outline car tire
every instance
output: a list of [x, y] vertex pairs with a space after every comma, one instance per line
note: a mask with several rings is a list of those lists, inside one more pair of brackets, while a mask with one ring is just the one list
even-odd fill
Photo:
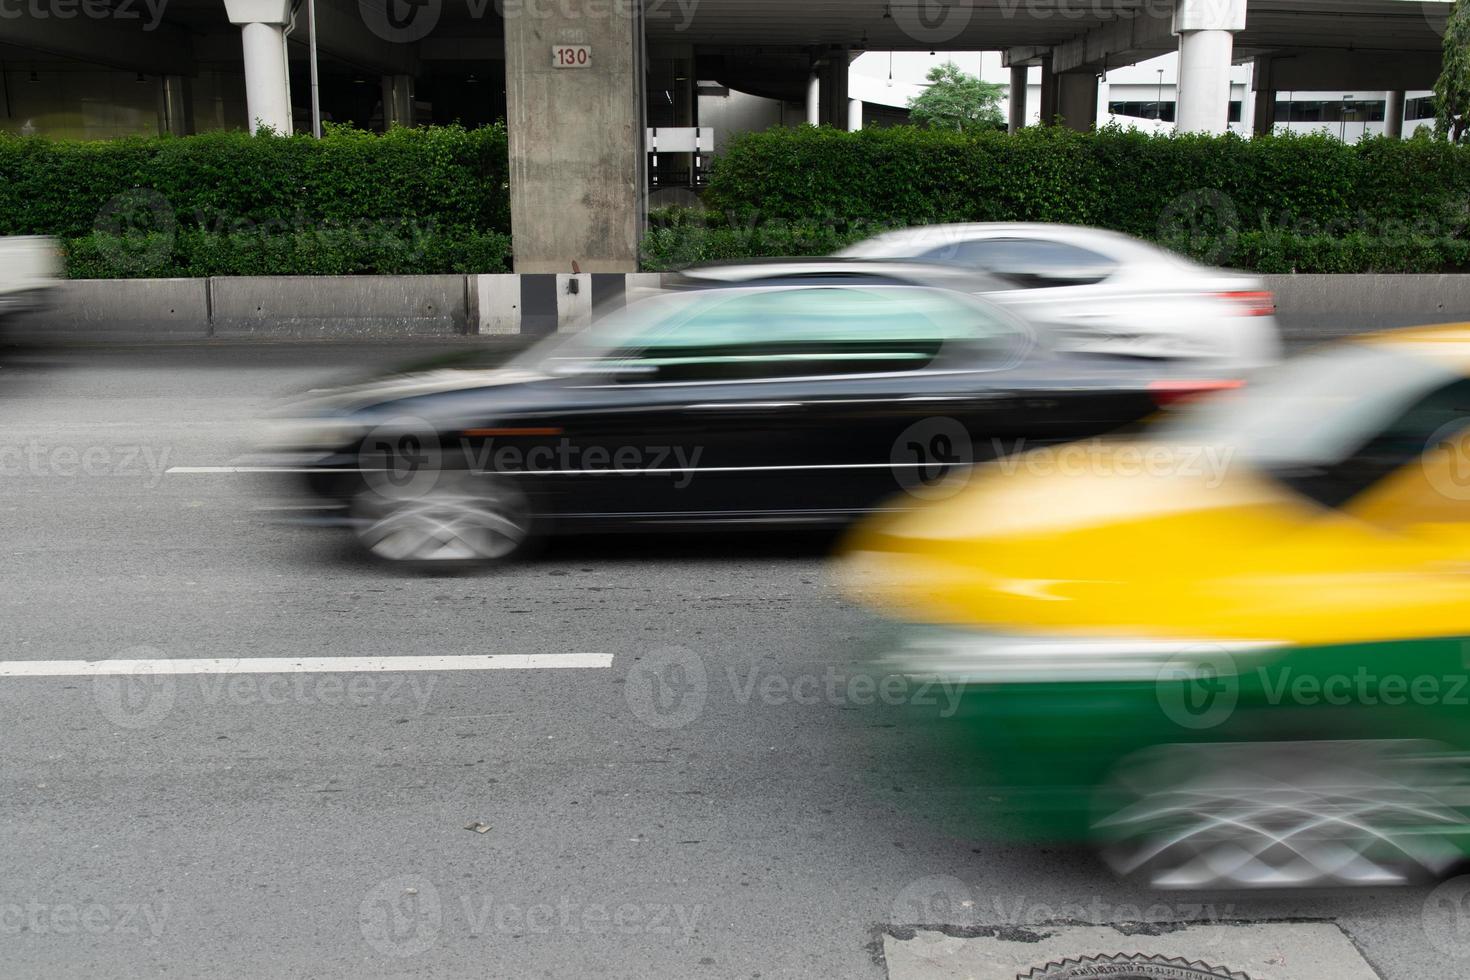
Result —
[[410, 495], [386, 495], [370, 489], [359, 494], [353, 504], [353, 527], [357, 540], [374, 558], [399, 566], [424, 571], [454, 571], [482, 568], [522, 557], [536, 537], [536, 521], [526, 495], [503, 479], [467, 474], [444, 473], [427, 491]]
[[1442, 745], [1419, 741], [1375, 740], [1159, 746], [1123, 760], [1098, 796], [1092, 830], [1101, 855], [1116, 873], [1161, 889], [1230, 889], [1400, 885], [1441, 877], [1463, 862], [1470, 837], [1465, 759]]

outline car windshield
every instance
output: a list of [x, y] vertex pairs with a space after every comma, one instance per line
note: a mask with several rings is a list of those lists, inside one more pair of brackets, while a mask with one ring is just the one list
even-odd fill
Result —
[[1344, 461], [1431, 392], [1460, 378], [1456, 373], [1432, 360], [1381, 346], [1349, 343], [1324, 352], [1298, 357], [1265, 374], [1247, 388], [1208, 399], [1160, 429], [1161, 437], [1180, 442], [1230, 445], [1241, 457], [1260, 468], [1273, 471], [1333, 465]]

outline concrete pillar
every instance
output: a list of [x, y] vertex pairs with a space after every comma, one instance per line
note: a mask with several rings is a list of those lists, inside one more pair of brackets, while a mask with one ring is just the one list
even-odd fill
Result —
[[413, 78], [408, 75], [384, 75], [381, 80], [384, 130], [388, 129], [395, 125], [411, 127], [414, 123], [413, 114]]
[[1405, 108], [1405, 101], [1406, 93], [1402, 90], [1386, 92], [1385, 113], [1385, 127], [1384, 132], [1387, 137], [1395, 139], [1402, 139]]
[[1254, 93], [1254, 99], [1253, 118], [1252, 122], [1254, 135], [1270, 135], [1273, 130], [1276, 99], [1276, 92], [1271, 89], [1257, 89]]
[[1009, 115], [1008, 132], [1015, 133], [1027, 125], [1027, 96], [1029, 68], [1025, 66], [1012, 66], [1010, 70]]
[[1273, 131], [1276, 99], [1276, 85], [1273, 76], [1272, 58], [1266, 56], [1259, 56], [1254, 60], [1252, 86], [1254, 93], [1253, 104], [1251, 110], [1251, 126], [1253, 135], [1268, 135]]
[[819, 125], [821, 120], [821, 75], [814, 69], [809, 77], [806, 96], [806, 122], [814, 126]]
[[248, 118], [251, 132], [263, 125], [288, 135], [292, 129], [284, 40], [284, 28], [290, 21], [290, 0], [225, 0], [227, 16], [232, 23], [241, 27]]
[[[610, 4], [602, 0], [564, 0], [543, 5], [539, 14], [504, 17], [512, 231], [516, 273], [571, 273], [575, 262], [582, 273], [635, 272], [646, 187], [641, 181], [645, 117], [640, 77], [644, 70], [642, 4]], [[558, 67], [552, 51], [557, 45], [588, 45], [588, 59], [570, 59], [572, 67]]]
[[159, 133], [179, 136], [188, 135], [193, 132], [193, 126], [190, 81], [187, 77], [179, 75], [165, 75], [160, 77], [159, 100]]
[[861, 131], [864, 125], [864, 104], [861, 100], [849, 99], [847, 129], [852, 132]]
[[1058, 75], [1058, 112], [1067, 128], [1080, 131], [1091, 131], [1096, 127], [1099, 84], [1098, 77], [1090, 72], [1077, 72]]
[[833, 49], [820, 68], [819, 103], [820, 123], [837, 128], [846, 128], [849, 114], [849, 73], [850, 61], [846, 49]]
[[1040, 93], [1039, 97], [1040, 121], [1041, 125], [1054, 125], [1059, 111], [1059, 78], [1052, 70], [1052, 60], [1049, 55], [1042, 58]]
[[1233, 47], [1233, 33], [1245, 28], [1246, 0], [1178, 0], [1174, 13], [1173, 32], [1179, 36], [1179, 71], [1176, 128], [1177, 132], [1201, 132], [1223, 135], [1228, 129]]

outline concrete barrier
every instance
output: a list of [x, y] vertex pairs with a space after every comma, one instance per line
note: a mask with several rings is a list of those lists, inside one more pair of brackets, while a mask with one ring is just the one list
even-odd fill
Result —
[[1280, 275], [1263, 277], [1275, 296], [1278, 309], [1277, 318], [1289, 346], [1297, 347], [1320, 343], [1361, 332], [1427, 324], [1470, 321], [1470, 275]]
[[3, 327], [5, 337], [36, 343], [56, 339], [93, 339], [118, 341], [203, 339], [209, 336], [209, 300], [208, 279], [156, 279], [152, 280], [69, 280], [51, 292], [48, 309], [20, 315]]
[[404, 336], [449, 336], [470, 332], [469, 299], [465, 276], [434, 275], [420, 276], [227, 277], [211, 278], [211, 337], [245, 337], [307, 339], [380, 339]]
[[[73, 280], [60, 285], [51, 310], [19, 317], [5, 328], [6, 336], [44, 340], [189, 340], [210, 338], [309, 339], [384, 339], [472, 334], [533, 336], [582, 329], [596, 316], [661, 286], [662, 275], [652, 274], [577, 274], [285, 277], [223, 277], [208, 279], [120, 280]], [[1262, 277], [1276, 296], [1279, 321], [1289, 346], [1297, 348], [1365, 331], [1431, 323], [1470, 322], [1470, 275], [1292, 275]]]

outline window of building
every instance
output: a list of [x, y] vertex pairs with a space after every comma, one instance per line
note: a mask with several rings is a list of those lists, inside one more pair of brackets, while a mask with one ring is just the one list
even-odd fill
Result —
[[1381, 100], [1293, 100], [1276, 102], [1274, 120], [1284, 122], [1382, 122], [1385, 118], [1385, 103]]
[[[1108, 104], [1108, 112], [1113, 115], [1147, 119], [1154, 119], [1171, 122], [1176, 120], [1176, 102], [1172, 101], [1159, 102], [1155, 101], [1113, 101]], [[1243, 103], [1238, 100], [1231, 100], [1228, 119], [1234, 124], [1242, 120]]]
[[1405, 107], [1405, 119], [1410, 121], [1435, 119], [1437, 115], [1437, 109], [1434, 96], [1425, 96], [1406, 100]]

